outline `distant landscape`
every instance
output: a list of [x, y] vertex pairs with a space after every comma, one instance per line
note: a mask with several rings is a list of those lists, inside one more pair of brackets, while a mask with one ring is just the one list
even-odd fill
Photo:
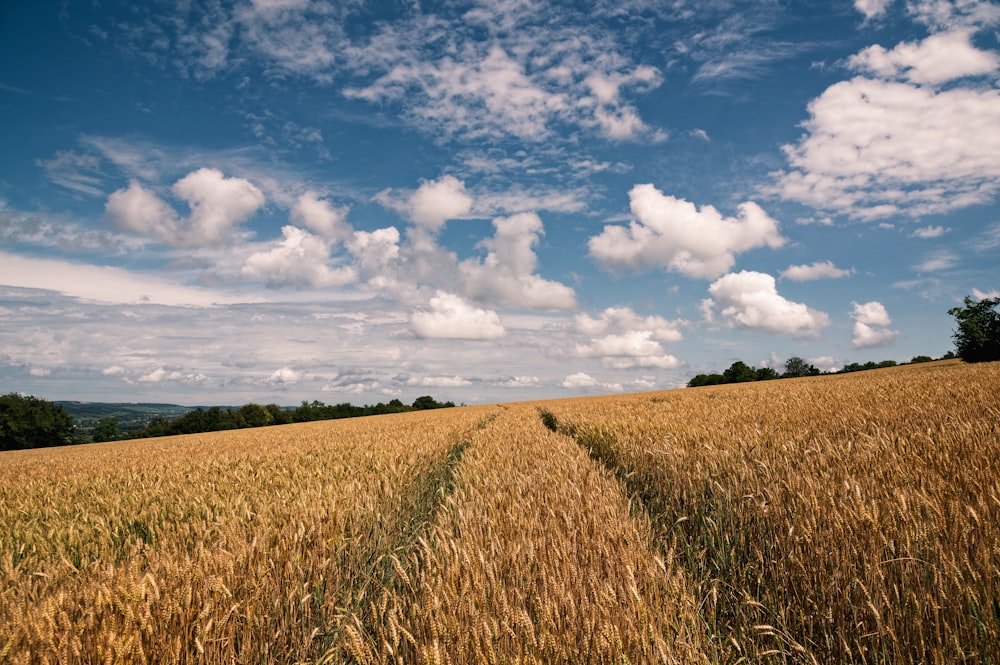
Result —
[[131, 432], [144, 428], [155, 418], [173, 419], [178, 418], [199, 407], [170, 404], [144, 403], [132, 403], [65, 401], [55, 400], [54, 404], [60, 407], [73, 418], [75, 424], [83, 438], [89, 438], [99, 421], [106, 418], [117, 418], [121, 432]]

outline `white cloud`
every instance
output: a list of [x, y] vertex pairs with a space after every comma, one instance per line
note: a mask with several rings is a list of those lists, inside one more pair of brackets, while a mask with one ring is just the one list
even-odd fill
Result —
[[332, 243], [341, 242], [351, 237], [353, 230], [346, 222], [348, 208], [336, 208], [327, 201], [320, 198], [316, 192], [308, 191], [299, 197], [295, 205], [291, 210], [290, 219], [294, 222], [304, 225]]
[[844, 363], [830, 356], [819, 356], [807, 358], [808, 362], [822, 371], [829, 372], [837, 371], [842, 367]]
[[609, 307], [602, 311], [597, 318], [593, 318], [585, 313], [578, 314], [574, 320], [575, 326], [578, 331], [588, 335], [602, 335], [610, 333], [623, 333], [635, 331], [641, 331], [650, 332], [652, 339], [665, 342], [676, 342], [683, 338], [677, 324], [659, 316], [641, 317], [628, 307]]
[[356, 231], [347, 243], [347, 248], [356, 259], [358, 268], [362, 277], [377, 288], [387, 287], [395, 283], [394, 271], [400, 258], [400, 233], [395, 227], [387, 227], [370, 232], [362, 231]]
[[709, 291], [714, 299], [713, 306], [720, 308], [722, 317], [731, 325], [805, 337], [817, 335], [821, 329], [829, 324], [828, 314], [810, 308], [803, 304], [790, 301], [778, 294], [773, 276], [767, 274], [749, 271], [726, 274], [711, 284]]
[[127, 370], [123, 366], [119, 365], [112, 365], [108, 367], [101, 370], [102, 375], [107, 376], [123, 376]]
[[890, 329], [870, 326], [861, 322], [855, 322], [852, 340], [852, 347], [858, 349], [880, 347], [889, 345], [898, 336], [898, 332]]
[[972, 288], [972, 295], [975, 299], [980, 300], [989, 299], [1000, 298], [1000, 291], [993, 289], [987, 291], [983, 291], [977, 288]]
[[429, 376], [418, 378], [412, 378], [407, 381], [407, 385], [423, 387], [434, 387], [447, 388], [471, 385], [471, 382], [459, 376]]
[[195, 373], [185, 373], [179, 370], [166, 368], [161, 366], [139, 376], [134, 382], [148, 384], [157, 384], [163, 382], [177, 382], [187, 384], [202, 384], [209, 380], [207, 376], [199, 372]]
[[855, 321], [852, 342], [852, 347], [857, 349], [887, 346], [899, 335], [898, 331], [891, 330], [887, 327], [893, 323], [885, 308], [880, 302], [872, 301], [862, 304], [852, 302], [853, 310], [851, 316]]
[[560, 385], [565, 388], [578, 388], [593, 387], [599, 385], [599, 382], [591, 376], [583, 372], [579, 372], [566, 376], [564, 380]]
[[307, 286], [319, 288], [346, 284], [357, 280], [357, 271], [352, 267], [330, 268], [328, 264], [330, 248], [324, 239], [293, 226], [287, 225], [282, 228], [283, 239], [274, 244], [271, 249], [251, 254], [245, 261], [241, 271], [244, 276], [263, 279], [268, 287], [275, 288], [285, 286]]
[[780, 277], [796, 281], [808, 281], [827, 278], [839, 278], [851, 275], [854, 271], [839, 268], [831, 261], [825, 261], [802, 265], [793, 265], [781, 272]]
[[560, 384], [561, 387], [569, 389], [590, 388], [598, 387], [613, 392], [619, 392], [623, 390], [622, 384], [615, 382], [601, 382], [588, 374], [582, 372], [578, 372], [567, 376]]
[[997, 89], [960, 87], [937, 91], [932, 88], [859, 77], [833, 85], [808, 105], [810, 118], [804, 123], [806, 132], [795, 145], [783, 146], [792, 171], [778, 173], [776, 191], [785, 198], [862, 219], [877, 219], [902, 214], [917, 216], [944, 212], [993, 200], [1000, 186], [1000, 93]]
[[20, 256], [0, 251], [0, 284], [29, 288], [44, 289], [79, 298], [110, 303], [130, 303], [205, 306], [252, 301], [259, 298], [244, 298], [219, 291], [190, 287], [173, 283], [167, 280], [118, 268], [78, 264], [54, 259], [39, 259]]
[[571, 288], [561, 283], [545, 279], [534, 273], [537, 263], [537, 257], [533, 249], [544, 232], [541, 220], [537, 214], [529, 212], [493, 220], [495, 235], [478, 243], [489, 251], [483, 260], [471, 258], [461, 262], [459, 269], [467, 296], [480, 300], [504, 302], [515, 306], [537, 309], [570, 309], [576, 306], [575, 292]]
[[880, 302], [874, 301], [861, 304], [856, 302], [852, 303], [853, 307], [852, 318], [859, 322], [870, 325], [883, 326], [887, 326], [891, 324], [891, 320], [884, 306]]
[[115, 226], [122, 230], [153, 238], [170, 245], [196, 247], [218, 244], [229, 239], [235, 226], [252, 216], [265, 202], [265, 197], [256, 186], [243, 178], [226, 178], [219, 170], [203, 168], [190, 173], [175, 183], [172, 189], [174, 195], [188, 203], [192, 211], [188, 218], [179, 218], [173, 208], [134, 180], [127, 188], [118, 190], [110, 195], [106, 204], [106, 210]]
[[178, 221], [175, 211], [151, 192], [142, 187], [138, 182], [132, 180], [126, 189], [117, 190], [109, 196], [106, 205], [107, 212], [118, 229], [146, 236], [151, 236], [166, 242], [173, 243]]
[[884, 14], [888, 5], [893, 1], [891, 0], [854, 0], [854, 5], [857, 10], [865, 15], [866, 19], [870, 19]]
[[646, 268], [654, 267], [675, 271], [690, 277], [712, 278], [722, 274], [734, 265], [736, 253], [763, 246], [780, 247], [785, 241], [779, 233], [777, 222], [766, 214], [756, 203], [746, 202], [738, 205], [738, 217], [724, 217], [711, 205], [699, 209], [692, 203], [663, 194], [650, 184], [636, 186], [630, 191], [631, 209], [637, 219], [628, 226], [607, 225], [601, 234], [590, 238], [588, 244], [591, 255], [608, 267]]
[[281, 385], [288, 385], [297, 383], [304, 378], [304, 372], [285, 366], [276, 370], [268, 377], [267, 382], [272, 384]]
[[498, 380], [493, 382], [493, 385], [508, 388], [526, 388], [537, 387], [542, 383], [538, 376], [514, 376], [507, 378]]
[[409, 317], [412, 331], [420, 337], [428, 338], [477, 340], [494, 339], [507, 334], [496, 311], [476, 308], [457, 295], [439, 290], [429, 301], [429, 310], [415, 312]]
[[101, 187], [103, 180], [99, 167], [99, 160], [96, 156], [89, 154], [82, 154], [71, 151], [57, 151], [52, 159], [46, 160], [39, 159], [35, 161], [36, 165], [42, 167], [51, 181], [70, 190], [89, 196], [102, 196], [104, 192]]
[[471, 48], [460, 54], [458, 59], [447, 57], [432, 61], [419, 59], [392, 63], [388, 72], [366, 87], [345, 89], [345, 95], [371, 102], [407, 100], [414, 119], [452, 133], [460, 132], [470, 138], [499, 134], [509, 134], [522, 138], [539, 139], [548, 134], [547, 123], [554, 115], [568, 108], [568, 100], [563, 93], [547, 91], [528, 76], [523, 66], [500, 45], [494, 44], [482, 55]]
[[944, 251], [933, 253], [933, 255], [914, 267], [919, 272], [934, 272], [951, 269], [958, 263], [958, 257], [950, 252]]
[[191, 207], [191, 214], [185, 225], [183, 243], [197, 245], [212, 244], [223, 240], [233, 226], [247, 219], [264, 204], [265, 198], [259, 189], [247, 180], [240, 178], [227, 178], [217, 169], [202, 168], [189, 174], [177, 182], [172, 189], [175, 195], [186, 201]]
[[473, 199], [465, 190], [465, 184], [454, 176], [446, 175], [435, 181], [422, 181], [420, 187], [404, 200], [393, 199], [391, 190], [385, 190], [375, 197], [377, 201], [404, 214], [416, 225], [431, 232], [437, 232], [448, 220], [465, 216], [471, 211]]
[[1000, 24], [1000, 7], [992, 0], [909, 0], [906, 7], [909, 13], [932, 29], [945, 31], [967, 29], [979, 29]]
[[35, 366], [29, 367], [29, 375], [35, 377], [47, 377], [52, 374], [52, 370], [50, 368]]
[[929, 239], [941, 237], [951, 229], [940, 226], [929, 225], [929, 226], [920, 228], [914, 231], [911, 235], [918, 238], [925, 239]]
[[680, 361], [673, 356], [665, 353], [660, 343], [653, 339], [653, 332], [649, 330], [636, 330], [621, 334], [610, 334], [594, 339], [588, 344], [578, 344], [574, 352], [577, 357], [600, 357], [605, 365], [620, 369], [636, 367], [654, 367], [669, 369], [680, 366]]
[[971, 44], [969, 32], [956, 31], [931, 35], [919, 43], [903, 42], [889, 51], [879, 45], [870, 46], [849, 59], [848, 64], [853, 69], [885, 79], [899, 78], [918, 84], [938, 85], [955, 79], [990, 74], [1000, 68], [1000, 56], [994, 52], [977, 49]]
[[599, 72], [593, 72], [583, 81], [593, 94], [592, 98], [583, 98], [580, 103], [584, 108], [593, 105], [594, 120], [604, 136], [616, 140], [633, 139], [650, 134], [650, 129], [642, 119], [635, 108], [629, 105], [622, 104], [619, 96], [621, 87], [627, 85], [637, 86], [642, 89], [654, 89], [662, 83], [662, 77], [657, 69], [647, 66], [640, 66], [626, 74], [616, 72], [609, 75]]

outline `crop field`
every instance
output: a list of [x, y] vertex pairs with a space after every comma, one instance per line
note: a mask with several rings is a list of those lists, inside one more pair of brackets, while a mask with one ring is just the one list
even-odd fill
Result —
[[955, 362], [908, 366], [870, 372], [618, 396], [459, 408], [236, 431], [0, 454], [0, 663], [118, 663], [123, 662], [282, 663], [1000, 663], [1000, 363], [965, 365]]

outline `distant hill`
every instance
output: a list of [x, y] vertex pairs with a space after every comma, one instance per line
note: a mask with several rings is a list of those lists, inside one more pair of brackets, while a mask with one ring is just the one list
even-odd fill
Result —
[[124, 433], [144, 428], [155, 416], [170, 419], [178, 418], [197, 408], [172, 404], [148, 403], [116, 403], [65, 401], [53, 401], [72, 417], [79, 433], [88, 436], [99, 420], [109, 417], [116, 417], [119, 422], [119, 427]]

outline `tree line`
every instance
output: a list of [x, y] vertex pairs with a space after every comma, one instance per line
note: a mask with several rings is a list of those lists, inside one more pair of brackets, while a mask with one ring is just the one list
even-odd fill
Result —
[[[429, 395], [418, 397], [410, 406], [397, 399], [373, 405], [357, 406], [347, 403], [329, 405], [317, 400], [310, 402], [304, 401], [294, 409], [284, 408], [275, 404], [261, 405], [253, 402], [237, 408], [225, 407], [197, 408], [178, 418], [170, 419], [159, 416], [153, 418], [141, 429], [128, 432], [122, 432], [117, 417], [112, 416], [99, 419], [89, 440], [98, 442], [228, 430], [315, 421], [454, 407], [454, 401], [439, 402]], [[73, 418], [60, 406], [39, 398], [12, 393], [0, 396], [0, 451], [67, 445], [87, 442], [74, 425]]]
[[[878, 362], [870, 361], [863, 363], [850, 363], [835, 372], [823, 372], [800, 357], [792, 356], [784, 365], [785, 371], [780, 373], [771, 367], [752, 367], [741, 361], [736, 361], [727, 369], [721, 373], [699, 374], [688, 381], [687, 387], [694, 387], [758, 381], [845, 373], [896, 366], [900, 364], [893, 360], [886, 360]], [[910, 362], [901, 364], [911, 364], [934, 361], [933, 357], [920, 355], [912, 358]], [[949, 352], [939, 359], [955, 358], [955, 353]]]

